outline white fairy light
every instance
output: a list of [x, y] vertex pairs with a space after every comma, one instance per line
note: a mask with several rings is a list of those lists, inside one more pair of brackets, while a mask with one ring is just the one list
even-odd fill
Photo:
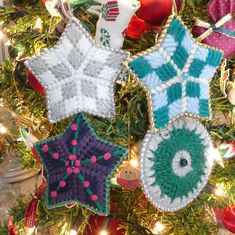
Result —
[[39, 29], [38, 30], [42, 29], [42, 21], [40, 17], [38, 17], [35, 23], [35, 29]]
[[209, 157], [210, 155], [209, 160], [211, 165], [213, 165], [213, 163], [214, 161], [222, 167], [224, 167], [223, 159], [218, 150], [212, 146], [211, 146], [209, 150]]
[[157, 221], [154, 226], [153, 232], [156, 234], [160, 234], [158, 233], [164, 232], [162, 231], [166, 228], [165, 227], [161, 222]]
[[222, 183], [218, 185], [214, 191], [214, 193], [217, 197], [221, 197], [224, 196], [225, 192], [225, 188], [224, 183]]
[[70, 229], [69, 235], [77, 235], [78, 234], [76, 230], [72, 229], [71, 231]]
[[0, 123], [0, 133], [3, 134], [7, 133], [7, 128]]
[[101, 231], [100, 231], [99, 235], [108, 235], [107, 231], [103, 230]]
[[35, 227], [29, 228], [27, 230], [27, 235], [32, 235], [35, 231], [36, 227], [34, 226]]
[[135, 167], [136, 169], [139, 165], [138, 160], [132, 159], [130, 161], [131, 166]]
[[6, 46], [10, 46], [11, 44], [10, 40], [8, 40], [5, 44]]

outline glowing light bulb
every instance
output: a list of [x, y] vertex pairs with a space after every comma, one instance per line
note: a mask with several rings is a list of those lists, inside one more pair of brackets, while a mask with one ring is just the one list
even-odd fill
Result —
[[0, 39], [4, 38], [3, 37], [3, 33], [0, 29]]
[[212, 146], [209, 148], [209, 157], [210, 155], [209, 160], [209, 164], [212, 165], [213, 165], [214, 161], [222, 167], [224, 167], [223, 159], [218, 150], [216, 149]]
[[31, 228], [28, 228], [27, 231], [27, 235], [32, 235], [34, 232], [36, 228], [35, 226]]
[[131, 158], [130, 163], [133, 167], [137, 168], [139, 164], [138, 161], [139, 160], [132, 159]]
[[76, 230], [72, 229], [71, 231], [70, 229], [69, 235], [77, 235], [78, 234]]
[[223, 183], [222, 183], [218, 186], [217, 187], [214, 192], [214, 194], [218, 197], [222, 197], [223, 196], [225, 192], [225, 188]]
[[5, 127], [1, 124], [0, 125], [0, 133], [3, 134], [7, 133], [7, 128]]
[[157, 234], [161, 233], [165, 228], [165, 227], [162, 223], [158, 221], [159, 222], [156, 222], [154, 227], [153, 232]]
[[108, 235], [107, 231], [103, 230], [98, 234], [101, 235]]
[[11, 44], [10, 40], [8, 40], [5, 44], [6, 46], [10, 46]]
[[37, 18], [36, 22], [35, 23], [35, 29], [40, 29], [38, 30], [42, 29], [42, 22], [41, 18]]

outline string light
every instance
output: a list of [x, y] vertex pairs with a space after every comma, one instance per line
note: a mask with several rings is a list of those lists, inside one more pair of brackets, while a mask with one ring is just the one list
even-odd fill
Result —
[[42, 28], [42, 21], [40, 17], [38, 17], [35, 23], [35, 29], [41, 30]]
[[165, 228], [165, 227], [161, 222], [157, 221], [155, 224], [153, 231], [155, 234], [158, 234], [162, 232]]
[[133, 167], [137, 168], [139, 164], [138, 161], [139, 160], [132, 159], [131, 158], [130, 163]]
[[36, 227], [34, 226], [35, 227], [29, 228], [27, 230], [27, 235], [32, 235], [35, 231]]
[[78, 234], [76, 230], [72, 229], [71, 231], [70, 229], [69, 235], [77, 235]]
[[213, 163], [214, 161], [222, 167], [224, 167], [223, 159], [218, 150], [212, 146], [211, 146], [209, 150], [209, 156], [210, 156], [209, 160], [211, 165], [213, 165]]
[[100, 231], [99, 235], [108, 235], [107, 231], [103, 230], [101, 231]]
[[8, 40], [5, 44], [6, 46], [10, 46], [11, 44], [10, 40]]
[[220, 183], [222, 184], [218, 185], [214, 192], [214, 194], [218, 197], [222, 197], [223, 196], [225, 192], [225, 188], [224, 183]]
[[0, 133], [2, 134], [6, 134], [7, 132], [7, 128], [0, 123]]

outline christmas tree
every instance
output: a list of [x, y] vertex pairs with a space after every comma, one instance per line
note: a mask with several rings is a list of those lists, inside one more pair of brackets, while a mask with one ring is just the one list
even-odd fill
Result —
[[[1, 45], [0, 112], [0, 204], [0, 234], [104, 235], [191, 234], [230, 234], [235, 232], [234, 212], [235, 156], [234, 102], [235, 46], [235, 0], [229, 0], [90, 0], [41, 0], [25, 1], [0, 1], [0, 41]], [[13, 173], [11, 162], [19, 161], [22, 172], [33, 172], [37, 180], [36, 187], [27, 194], [15, 192], [7, 177]], [[19, 179], [21, 187], [26, 183]]]

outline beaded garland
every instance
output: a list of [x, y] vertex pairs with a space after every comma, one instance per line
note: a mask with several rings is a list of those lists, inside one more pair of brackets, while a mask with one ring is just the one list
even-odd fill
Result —
[[184, 117], [186, 118], [180, 118], [161, 130], [150, 130], [145, 137], [141, 153], [141, 158], [140, 163], [142, 187], [147, 196], [154, 206], [164, 211], [176, 211], [184, 207], [194, 199], [201, 191], [206, 184], [212, 169], [211, 153], [212, 143], [208, 132], [198, 120]]
[[142, 53], [136, 55], [130, 59], [127, 65], [132, 73], [137, 77], [147, 92], [150, 103], [150, 114], [152, 123], [152, 127], [158, 128], [162, 128], [179, 117], [187, 115], [199, 118], [210, 118], [209, 91], [209, 82], [220, 63], [222, 59], [222, 52], [213, 48], [206, 46], [195, 41], [190, 33], [183, 23], [180, 17], [172, 15], [168, 20], [165, 28], [156, 45]]
[[116, 169], [121, 163], [126, 155], [127, 149], [123, 147], [102, 139], [97, 136], [87, 122], [86, 117], [82, 114], [78, 114], [67, 128], [63, 134], [59, 136], [50, 138], [36, 143], [34, 147], [45, 169], [46, 173], [47, 186], [46, 195], [46, 202], [48, 209], [73, 203], [78, 203], [96, 213], [103, 215], [109, 214], [109, 196], [110, 180]]
[[54, 123], [79, 112], [84, 112], [103, 117], [113, 117], [115, 113], [114, 96], [114, 87], [115, 81], [122, 68], [122, 63], [129, 54], [123, 51], [98, 45], [94, 41], [86, 30], [82, 26], [79, 20], [74, 19], [67, 25], [65, 30], [56, 46], [38, 56], [31, 58], [25, 62], [26, 66], [30, 69], [37, 79], [43, 86], [46, 92], [46, 96], [49, 122]]

